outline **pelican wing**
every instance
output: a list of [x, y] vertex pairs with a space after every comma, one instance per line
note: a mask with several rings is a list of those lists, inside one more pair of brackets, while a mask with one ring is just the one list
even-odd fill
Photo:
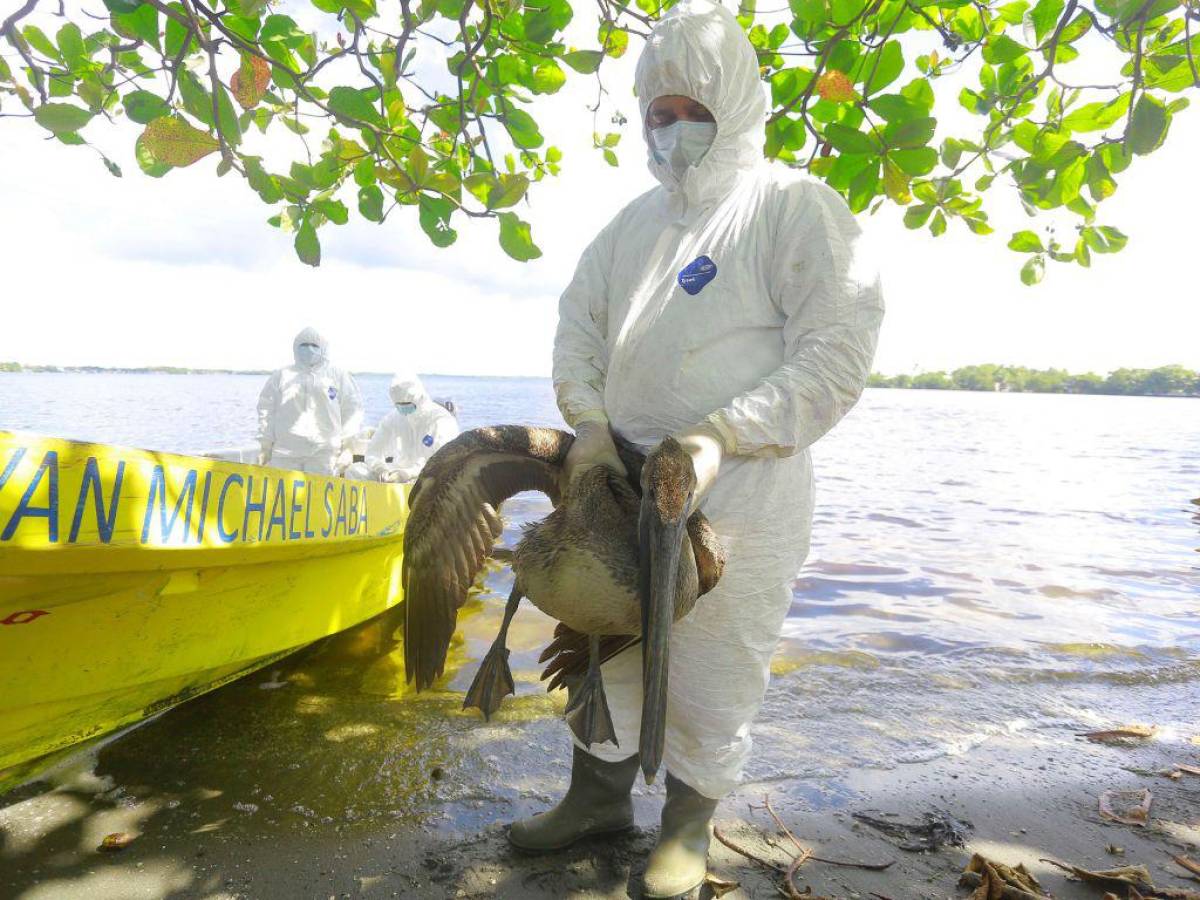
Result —
[[430, 458], [409, 495], [410, 511], [404, 539], [403, 582], [405, 593], [404, 640], [406, 678], [420, 689], [428, 687], [443, 673], [446, 654], [455, 628], [457, 613], [504, 526], [497, 511], [505, 499], [524, 491], [541, 491], [557, 504], [561, 465], [573, 438], [569, 433], [553, 429], [518, 426], [497, 426], [469, 430], [448, 443]]

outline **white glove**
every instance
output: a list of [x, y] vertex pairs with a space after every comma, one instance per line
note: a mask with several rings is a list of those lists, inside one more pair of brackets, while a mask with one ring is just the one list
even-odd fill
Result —
[[387, 483], [404, 483], [415, 480], [421, 470], [419, 466], [408, 467], [398, 466], [389, 466], [383, 470], [380, 476], [381, 481]]
[[335, 460], [335, 472], [340, 473], [345, 471], [353, 462], [353, 455], [351, 450], [347, 448], [342, 450]]
[[257, 459], [257, 465], [262, 466], [266, 466], [271, 456], [272, 448], [272, 442], [262, 442], [260, 445], [260, 450]]
[[726, 445], [722, 434], [711, 424], [703, 423], [674, 436], [691, 458], [696, 476], [696, 485], [693, 496], [692, 511], [696, 509], [717, 478], [722, 460], [727, 453]]
[[571, 483], [586, 470], [597, 465], [602, 465], [622, 475], [627, 475], [627, 470], [621, 461], [611, 435], [607, 421], [587, 420], [579, 423], [576, 430], [576, 435], [564, 462], [564, 472], [567, 483]]

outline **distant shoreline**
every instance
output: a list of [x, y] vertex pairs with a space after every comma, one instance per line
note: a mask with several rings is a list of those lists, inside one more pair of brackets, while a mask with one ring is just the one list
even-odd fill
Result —
[[[180, 375], [271, 375], [272, 369], [226, 369], [161, 366], [127, 367], [32, 365], [0, 362], [0, 374], [157, 374]], [[548, 380], [550, 376], [516, 375], [464, 375], [440, 373], [420, 373], [422, 377], [449, 378], [491, 378], [495, 379]], [[391, 377], [395, 372], [352, 371], [353, 376]]]
[[[873, 372], [866, 385], [873, 388], [985, 392], [1200, 398], [1200, 373], [1175, 365], [1146, 369], [1117, 369], [1103, 376], [1094, 373], [1072, 374], [1060, 369], [1037, 370], [988, 364], [964, 367], [950, 372], [941, 371], [889, 376]], [[163, 366], [126, 367], [27, 365], [14, 362], [0, 362], [0, 373], [31, 374], [151, 374], [184, 375], [245, 375], [268, 376], [272, 369], [224, 369]], [[548, 376], [496, 375], [459, 375], [439, 373], [422, 373], [423, 377], [452, 378], [482, 378], [520, 380], [548, 380]], [[352, 372], [354, 376], [389, 377], [391, 372]]]

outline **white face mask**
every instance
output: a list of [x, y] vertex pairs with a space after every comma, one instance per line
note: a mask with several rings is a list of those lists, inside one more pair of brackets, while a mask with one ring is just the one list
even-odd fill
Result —
[[315, 368], [322, 360], [323, 354], [319, 346], [313, 344], [303, 343], [295, 351], [296, 363], [307, 368]]
[[679, 120], [671, 124], [654, 129], [649, 132], [649, 138], [654, 158], [661, 164], [669, 165], [678, 175], [688, 167], [698, 165], [710, 148], [716, 136], [717, 128], [715, 122], [698, 122]]

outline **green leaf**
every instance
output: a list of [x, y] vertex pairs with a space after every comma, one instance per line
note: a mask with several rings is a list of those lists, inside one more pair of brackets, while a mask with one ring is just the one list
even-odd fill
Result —
[[562, 59], [566, 64], [576, 71], [582, 74], [592, 74], [598, 69], [603, 58], [603, 53], [593, 50], [579, 50], [563, 54]]
[[445, 248], [454, 243], [458, 234], [450, 225], [450, 218], [455, 207], [451, 201], [444, 198], [435, 198], [422, 194], [419, 201], [419, 221], [422, 228], [435, 246]]
[[985, 44], [983, 51], [983, 57], [986, 62], [996, 65], [1012, 61], [1026, 54], [1028, 49], [1004, 34], [992, 35]]
[[863, 64], [863, 72], [866, 77], [863, 93], [867, 95], [874, 94], [896, 80], [904, 69], [904, 61], [900, 41], [893, 39], [884, 44], [882, 50], [867, 55]]
[[505, 103], [506, 107], [504, 119], [505, 124], [514, 144], [520, 149], [533, 149], [541, 146], [544, 140], [538, 129], [536, 122], [530, 114]]
[[1045, 267], [1045, 261], [1043, 256], [1039, 254], [1030, 258], [1022, 267], [1020, 273], [1020, 278], [1023, 284], [1030, 286], [1034, 285], [1041, 281], [1044, 275]]
[[884, 129], [883, 140], [887, 146], [895, 148], [918, 148], [927, 145], [932, 138], [936, 127], [936, 119], [930, 116], [889, 125]]
[[614, 26], [613, 22], [602, 22], [598, 30], [597, 39], [606, 54], [614, 58], [619, 58], [625, 53], [628, 47], [629, 37], [628, 33], [620, 28]]
[[27, 25], [21, 30], [21, 34], [30, 45], [40, 53], [52, 60], [62, 60], [61, 55], [57, 47], [40, 29], [33, 25]]
[[301, 224], [296, 233], [294, 243], [295, 251], [302, 262], [313, 267], [320, 266], [321, 252], [319, 240], [316, 231], [306, 219]]
[[73, 23], [68, 23], [61, 27], [57, 35], [59, 49], [65, 62], [72, 68], [87, 61], [88, 56], [80, 29]]
[[376, 183], [360, 188], [358, 192], [358, 206], [360, 213], [365, 219], [375, 222], [382, 222], [384, 217], [383, 210], [384, 194]]
[[907, 174], [911, 176], [921, 176], [929, 173], [936, 165], [938, 157], [936, 151], [928, 146], [920, 148], [895, 150], [888, 152], [888, 158], [894, 161], [897, 166]]
[[500, 229], [499, 241], [502, 248], [510, 257], [523, 262], [538, 258], [542, 255], [540, 249], [532, 242], [530, 225], [521, 219], [514, 213], [501, 213], [499, 217]]
[[532, 80], [532, 87], [535, 93], [544, 94], [551, 94], [556, 92], [566, 83], [566, 75], [554, 62], [549, 61], [540, 65], [533, 71]]
[[356, 165], [353, 172], [353, 177], [356, 184], [360, 187], [366, 187], [374, 184], [376, 180], [375, 165], [373, 158], [367, 157], [359, 161]]
[[868, 105], [871, 110], [881, 116], [890, 123], [899, 123], [926, 116], [927, 110], [923, 104], [916, 102], [898, 94], [889, 94], [873, 97]]
[[74, 132], [86, 125], [93, 117], [93, 113], [74, 105], [63, 103], [47, 103], [34, 109], [33, 114], [38, 124], [57, 135], [65, 134]]
[[928, 204], [919, 204], [907, 208], [904, 215], [903, 221], [906, 228], [915, 229], [922, 227], [927, 222], [934, 207]]
[[1027, 230], [1024, 230], [1014, 233], [1008, 244], [1009, 248], [1017, 252], [1040, 253], [1044, 250], [1040, 237], [1032, 231]]
[[128, 37], [140, 39], [154, 47], [159, 48], [159, 35], [158, 12], [156, 8], [146, 2], [137, 6], [133, 11], [125, 13], [114, 13], [111, 17], [113, 27], [118, 33]]
[[558, 31], [562, 30], [573, 18], [573, 10], [567, 0], [540, 0], [536, 6], [527, 6], [523, 19], [526, 38], [534, 43], [543, 44], [550, 41]]
[[156, 159], [144, 145], [144, 134], [138, 137], [135, 143], [135, 158], [143, 172], [150, 177], [160, 178], [173, 168], [170, 164], [162, 162]]
[[1158, 148], [1165, 139], [1170, 122], [1171, 114], [1159, 99], [1147, 93], [1143, 93], [1135, 106], [1131, 120], [1127, 143], [1132, 152], [1139, 155], [1146, 155]]
[[340, 225], [346, 224], [348, 220], [348, 211], [344, 203], [340, 200], [328, 199], [315, 199], [312, 204], [314, 209], [325, 215], [327, 219], [335, 224]]
[[934, 215], [930, 227], [930, 233], [936, 237], [944, 233], [946, 229], [946, 220], [942, 210], [938, 209]]
[[870, 154], [878, 152], [878, 148], [868, 135], [838, 123], [831, 123], [825, 127], [824, 134], [825, 140], [841, 153], [856, 154]]
[[486, 203], [489, 209], [499, 209], [513, 206], [523, 198], [529, 186], [529, 180], [527, 176], [519, 174], [514, 175], [504, 174], [499, 176], [495, 184], [488, 193]]
[[1035, 43], [1040, 45], [1045, 37], [1056, 24], [1065, 5], [1064, 0], [1039, 0], [1030, 13], [1030, 21], [1034, 28]]
[[1112, 101], [1089, 103], [1074, 110], [1063, 118], [1063, 127], [1075, 132], [1085, 132], [1102, 130], [1111, 126], [1121, 119], [1127, 111], [1130, 100], [1130, 92], [1125, 92]]
[[608, 164], [613, 167], [619, 167], [619, 160], [614, 151], [608, 148], [603, 148], [603, 157]]
[[362, 122], [382, 128], [384, 124], [378, 110], [362, 91], [348, 86], [336, 86], [330, 92], [327, 103], [330, 109], [348, 124], [360, 128]]
[[[173, 59], [178, 56], [184, 45], [185, 38], [188, 34], [188, 30], [181, 24], [173, 18], [167, 17], [165, 31], [164, 54]], [[167, 7], [181, 14], [186, 13], [180, 2], [169, 3]], [[194, 36], [188, 42], [190, 51], [196, 49], [197, 45]]]
[[132, 121], [142, 124], [146, 124], [156, 118], [170, 114], [171, 109], [164, 99], [148, 91], [138, 90], [125, 95], [122, 100], [127, 115]]
[[1092, 251], [1099, 253], [1112, 253], [1119, 252], [1126, 244], [1128, 240], [1127, 236], [1118, 229], [1108, 226], [1084, 227], [1081, 231], [1081, 237]]
[[272, 204], [282, 199], [284, 195], [280, 185], [278, 179], [272, 176], [263, 168], [259, 159], [255, 157], [244, 156], [243, 161], [249, 185], [260, 197], [265, 203]]

